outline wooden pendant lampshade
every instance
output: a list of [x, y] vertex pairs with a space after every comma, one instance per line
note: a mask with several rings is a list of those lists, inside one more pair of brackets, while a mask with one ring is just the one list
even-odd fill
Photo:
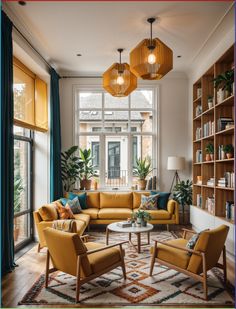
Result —
[[151, 28], [151, 39], [145, 39], [138, 44], [130, 53], [130, 67], [132, 72], [137, 76], [143, 79], [148, 80], [156, 80], [160, 79], [170, 71], [173, 69], [173, 54], [172, 50], [161, 41], [157, 38], [152, 39], [152, 25], [156, 18], [150, 18], [147, 20], [150, 24]]
[[103, 86], [105, 90], [115, 97], [123, 97], [128, 95], [134, 90], [137, 88], [137, 77], [130, 70], [130, 66], [126, 63], [121, 63], [121, 54], [123, 50], [124, 49], [117, 49], [120, 54], [120, 63], [114, 63], [109, 69], [104, 72], [103, 77]]

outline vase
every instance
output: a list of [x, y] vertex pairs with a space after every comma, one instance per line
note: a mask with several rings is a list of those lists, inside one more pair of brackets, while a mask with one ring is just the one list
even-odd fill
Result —
[[210, 154], [211, 161], [212, 160], [214, 160], [214, 154]]
[[80, 189], [83, 190], [90, 190], [91, 189], [91, 185], [92, 181], [87, 179], [84, 179], [80, 181]]
[[141, 190], [145, 190], [146, 189], [147, 181], [148, 180], [138, 180], [138, 189]]
[[228, 159], [229, 159], [233, 157], [233, 154], [231, 153], [226, 153], [227, 160]]
[[141, 222], [141, 226], [144, 227], [148, 226], [147, 225], [147, 221], [143, 220]]
[[206, 161], [211, 161], [211, 157], [210, 154], [206, 154]]

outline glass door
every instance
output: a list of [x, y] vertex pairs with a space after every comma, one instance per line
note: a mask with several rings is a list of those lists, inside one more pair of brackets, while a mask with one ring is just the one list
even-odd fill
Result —
[[32, 186], [31, 188], [32, 180], [32, 145], [33, 141], [32, 137], [32, 133], [28, 130], [18, 127], [14, 127], [14, 237], [15, 249], [16, 251], [32, 240], [33, 236], [32, 221]]
[[119, 178], [120, 178], [120, 142], [108, 142], [108, 178], [112, 179]]

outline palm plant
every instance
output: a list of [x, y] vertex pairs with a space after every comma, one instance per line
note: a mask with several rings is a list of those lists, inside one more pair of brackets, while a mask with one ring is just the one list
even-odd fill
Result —
[[179, 182], [181, 183], [177, 183], [175, 187], [174, 186], [173, 199], [179, 203], [182, 207], [183, 218], [184, 218], [184, 214], [185, 206], [188, 205], [188, 206], [192, 204], [192, 181], [188, 180], [186, 182], [184, 181]]
[[67, 192], [72, 190], [77, 179], [79, 178], [81, 165], [80, 160], [78, 156], [76, 156], [76, 153], [78, 149], [78, 146], [72, 146], [72, 147], [65, 151], [61, 153], [61, 168], [63, 187], [64, 191]]
[[98, 176], [96, 172], [92, 163], [93, 158], [91, 153], [91, 149], [80, 149], [80, 162], [81, 166], [80, 173], [80, 183], [81, 189], [83, 189], [90, 190], [91, 186], [91, 179], [92, 177], [96, 177]]
[[136, 165], [133, 171], [134, 176], [136, 176], [141, 180], [145, 180], [146, 178], [153, 170], [151, 167], [151, 159], [149, 157], [145, 157], [143, 160], [140, 158], [136, 159]]

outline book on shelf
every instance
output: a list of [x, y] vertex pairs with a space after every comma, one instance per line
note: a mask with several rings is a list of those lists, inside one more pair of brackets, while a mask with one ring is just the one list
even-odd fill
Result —
[[235, 214], [234, 202], [232, 201], [226, 201], [226, 205], [225, 203], [226, 209], [225, 209], [226, 211], [226, 219], [234, 220]]
[[207, 182], [207, 186], [214, 186], [215, 184], [215, 178], [214, 177], [210, 178]]
[[201, 194], [197, 194], [196, 197], [196, 201], [197, 207], [203, 208], [202, 207], [202, 195]]
[[214, 214], [215, 203], [215, 199], [213, 195], [212, 197], [207, 197], [205, 204], [205, 210], [206, 208], [208, 212], [212, 214]]
[[196, 140], [200, 139], [202, 136], [202, 129], [203, 128], [199, 127], [197, 128], [196, 129]]
[[202, 106], [201, 105], [197, 105], [195, 111], [195, 115], [196, 117], [200, 115], [201, 115], [202, 111]]
[[233, 188], [234, 186], [234, 172], [225, 172], [224, 176], [225, 178], [226, 186], [230, 188]]
[[196, 163], [201, 163], [202, 161], [202, 151], [203, 150], [199, 149], [197, 150], [196, 151]]
[[226, 129], [226, 126], [233, 125], [234, 125], [234, 122], [232, 118], [228, 117], [220, 117], [217, 121], [217, 128], [218, 132]]
[[225, 145], [219, 145], [218, 148], [218, 159], [221, 160], [225, 159], [225, 154], [223, 150], [224, 146]]
[[214, 121], [208, 121], [208, 122], [203, 124], [203, 136], [206, 137], [210, 135], [214, 134]]
[[123, 228], [129, 227], [132, 227], [132, 223], [127, 221], [122, 221], [124, 222], [119, 222], [118, 221], [117, 226]]

